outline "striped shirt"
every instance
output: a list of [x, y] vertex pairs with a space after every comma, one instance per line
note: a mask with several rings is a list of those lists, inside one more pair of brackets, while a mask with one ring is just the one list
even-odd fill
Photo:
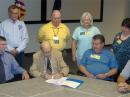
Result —
[[5, 52], [0, 54], [3, 54], [1, 55], [2, 61], [4, 65], [5, 71], [6, 81], [11, 80], [14, 76], [16, 74], [23, 74], [24, 70], [23, 68], [19, 66], [20, 65], [16, 62], [15, 58], [9, 53]]
[[15, 48], [17, 48], [18, 53], [19, 52], [24, 51], [24, 50], [26, 47], [29, 40], [29, 39], [26, 27], [23, 21], [16, 20], [18, 21], [14, 22], [10, 19], [8, 19], [4, 21], [0, 24], [0, 35], [6, 38], [7, 40], [7, 51], [10, 51], [14, 49]]

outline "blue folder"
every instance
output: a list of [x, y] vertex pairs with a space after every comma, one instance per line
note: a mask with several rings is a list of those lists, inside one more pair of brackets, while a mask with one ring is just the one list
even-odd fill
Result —
[[78, 87], [75, 88], [78, 88], [82, 83], [83, 85], [84, 81], [78, 79], [72, 78], [67, 78], [69, 79], [65, 79], [67, 80], [75, 82], [80, 83]]

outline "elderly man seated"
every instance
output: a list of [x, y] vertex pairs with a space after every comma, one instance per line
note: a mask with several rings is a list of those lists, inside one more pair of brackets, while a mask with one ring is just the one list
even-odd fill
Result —
[[33, 63], [30, 69], [30, 72], [32, 76], [37, 77], [41, 77], [46, 79], [50, 79], [52, 78], [57, 79], [68, 75], [69, 71], [69, 69], [65, 62], [64, 62], [61, 52], [53, 49], [52, 48], [49, 42], [47, 41], [45, 41], [41, 43], [41, 50], [34, 54], [33, 57]]

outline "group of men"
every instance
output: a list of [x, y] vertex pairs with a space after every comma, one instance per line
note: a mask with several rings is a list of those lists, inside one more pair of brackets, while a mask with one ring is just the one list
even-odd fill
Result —
[[[69, 67], [68, 66], [64, 61], [62, 55], [63, 52], [66, 46], [67, 42], [70, 38], [70, 33], [69, 29], [65, 24], [61, 23], [61, 14], [59, 10], [54, 10], [52, 13], [51, 20], [50, 22], [46, 24], [41, 27], [38, 33], [38, 42], [39, 40], [41, 50], [37, 52], [33, 55], [33, 63], [30, 69], [30, 74], [35, 77], [41, 77], [46, 79], [50, 79], [52, 78], [57, 79], [68, 75], [69, 71]], [[19, 21], [18, 18], [18, 10], [17, 6], [13, 5], [11, 5], [8, 9], [9, 17], [10, 18], [4, 21], [0, 24], [0, 83], [2, 83], [11, 82], [15, 80], [14, 77], [16, 74], [22, 74], [22, 79], [29, 79], [29, 75], [27, 71], [24, 68], [23, 62], [24, 54], [24, 50], [26, 47], [29, 40], [29, 39], [26, 27], [23, 21]], [[79, 70], [83, 73], [84, 76], [98, 79], [105, 80], [113, 81], [113, 76], [117, 73], [118, 67], [114, 54], [111, 51], [104, 49], [105, 41], [104, 35], [98, 34], [93, 37], [92, 42], [92, 49], [87, 50], [84, 54], [81, 60], [78, 65], [79, 66]], [[119, 90], [122, 91], [126, 92], [126, 91], [130, 90], [130, 86], [126, 84], [125, 80], [129, 78], [130, 76], [130, 71], [127, 67], [122, 71], [121, 75], [118, 80], [119, 86]], [[127, 76], [124, 75], [126, 74]]]

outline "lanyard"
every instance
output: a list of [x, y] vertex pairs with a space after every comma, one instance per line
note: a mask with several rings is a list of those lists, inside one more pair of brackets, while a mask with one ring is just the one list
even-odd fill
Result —
[[[59, 28], [52, 28], [53, 30], [54, 36], [58, 36], [59, 32]], [[56, 30], [58, 31], [55, 31]]]

